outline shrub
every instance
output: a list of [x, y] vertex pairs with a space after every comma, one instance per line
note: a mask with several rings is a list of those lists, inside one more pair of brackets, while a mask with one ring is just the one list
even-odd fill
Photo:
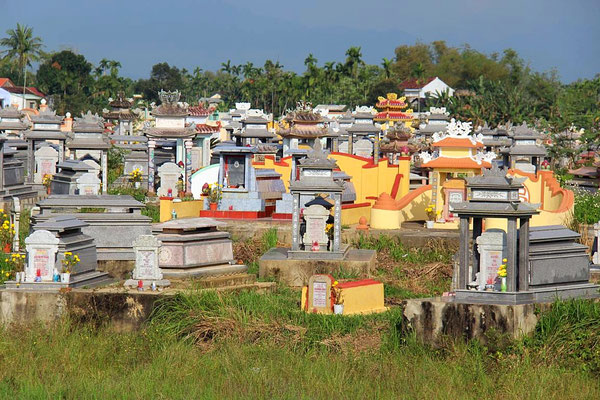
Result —
[[582, 191], [577, 191], [575, 197], [574, 214], [573, 214], [576, 221], [583, 224], [592, 224], [598, 222], [600, 219], [600, 192], [593, 193]]

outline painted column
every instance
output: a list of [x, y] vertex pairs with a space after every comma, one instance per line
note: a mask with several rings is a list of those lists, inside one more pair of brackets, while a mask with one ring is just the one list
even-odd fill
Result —
[[192, 148], [193, 144], [191, 139], [185, 139], [184, 143], [185, 147], [185, 160], [184, 164], [185, 168], [185, 185], [184, 192], [191, 192], [191, 182], [192, 160]]
[[148, 191], [151, 193], [155, 193], [155, 168], [154, 159], [155, 153], [156, 141], [152, 140], [148, 140]]
[[102, 174], [102, 190], [103, 194], [107, 194], [107, 161], [107, 152], [105, 149], [101, 154]]
[[471, 281], [476, 281], [476, 274], [480, 269], [480, 254], [478, 250], [478, 246], [476, 240], [482, 233], [482, 217], [473, 217], [473, 229], [472, 233], [473, 243], [472, 254], [473, 252], [472, 266]]
[[297, 251], [300, 249], [299, 240], [299, 224], [300, 224], [299, 220], [300, 216], [299, 217], [300, 211], [299, 207], [300, 199], [300, 193], [292, 193], [293, 197], [292, 223], [292, 251]]
[[13, 235], [12, 250], [14, 252], [19, 252], [19, 248], [20, 240], [19, 236], [20, 228], [20, 222], [21, 208], [20, 201], [18, 197], [13, 197], [13, 207], [12, 214], [15, 234]]
[[341, 193], [334, 193], [334, 235], [333, 252], [339, 252], [341, 245], [340, 241], [341, 237]]
[[380, 142], [378, 137], [376, 136], [374, 140], [373, 153], [373, 163], [376, 167], [378, 165], [379, 161]]
[[63, 141], [61, 140], [59, 144], [59, 162], [64, 162], [65, 152], [65, 141]]

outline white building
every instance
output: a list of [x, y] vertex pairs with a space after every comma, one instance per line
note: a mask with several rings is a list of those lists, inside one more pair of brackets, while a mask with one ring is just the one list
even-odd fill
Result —
[[399, 85], [404, 89], [404, 95], [411, 104], [416, 102], [416, 100], [425, 99], [428, 94], [431, 97], [436, 97], [440, 94], [446, 92], [449, 96], [453, 96], [455, 90], [449, 86], [438, 77], [430, 77], [432, 78], [418, 79], [410, 79], [403, 82]]

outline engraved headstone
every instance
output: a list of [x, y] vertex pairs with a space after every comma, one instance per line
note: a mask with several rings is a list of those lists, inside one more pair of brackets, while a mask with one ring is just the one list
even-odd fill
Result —
[[303, 237], [303, 242], [307, 250], [316, 241], [323, 250], [326, 250], [329, 239], [326, 233], [326, 222], [330, 215], [328, 210], [324, 206], [318, 205], [312, 205], [304, 210], [304, 218], [306, 222], [306, 231]]
[[140, 235], [133, 243], [135, 258], [135, 267], [133, 271], [132, 278], [125, 282], [125, 286], [137, 287], [140, 279], [145, 286], [151, 285], [153, 281], [158, 286], [170, 286], [170, 281], [163, 279], [163, 274], [159, 266], [159, 254], [161, 241], [152, 235]]
[[25, 268], [25, 282], [34, 282], [39, 270], [42, 282], [52, 282], [53, 278], [53, 271], [55, 267], [56, 259], [56, 254], [58, 250], [59, 239], [55, 237], [52, 233], [46, 230], [38, 230], [25, 239], [28, 256], [27, 264]]
[[43, 177], [48, 174], [52, 176], [56, 174], [56, 166], [58, 162], [59, 158], [58, 152], [53, 148], [49, 146], [44, 146], [39, 149], [34, 153], [35, 157], [35, 166], [34, 183], [39, 184], [43, 183]]
[[167, 162], [158, 168], [158, 172], [160, 179], [160, 186], [157, 192], [158, 196], [167, 196], [171, 189], [172, 196], [175, 197], [178, 195], [178, 190], [177, 185], [178, 181], [182, 174], [181, 168], [176, 164], [171, 162]]
[[360, 139], [354, 143], [354, 153], [355, 155], [363, 157], [368, 158], [372, 157], [373, 151], [373, 144], [370, 140], [366, 139]]
[[100, 187], [101, 182], [97, 175], [93, 172], [83, 174], [76, 180], [77, 188], [79, 195], [98, 195]]
[[496, 281], [498, 268], [502, 264], [502, 260], [506, 254], [506, 235], [502, 230], [490, 229], [479, 236], [476, 240], [478, 246], [478, 250], [480, 254], [480, 269], [478, 285], [478, 290], [485, 290], [486, 288], [490, 288], [497, 283]]
[[319, 275], [314, 275], [309, 278], [308, 287], [308, 311], [311, 312], [323, 314], [331, 314], [332, 310], [331, 287], [333, 283], [333, 279], [330, 275], [318, 274]]

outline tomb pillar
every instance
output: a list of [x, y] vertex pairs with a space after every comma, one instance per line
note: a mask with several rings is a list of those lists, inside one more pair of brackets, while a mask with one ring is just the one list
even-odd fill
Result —
[[107, 150], [103, 150], [101, 154], [102, 175], [102, 193], [105, 194], [107, 193], [107, 175], [108, 177], [107, 170], [107, 162], [108, 164], [107, 155]]
[[60, 163], [64, 162], [65, 146], [65, 142], [61, 140], [58, 147], [59, 149], [59, 161]]
[[300, 212], [299, 206], [300, 200], [300, 193], [296, 192], [297, 193], [293, 193], [293, 198], [292, 221], [292, 251], [298, 251], [300, 248], [299, 242], [299, 238]]
[[472, 234], [473, 242], [472, 252], [473, 250], [473, 256], [472, 260], [473, 264], [471, 276], [472, 281], [476, 280], [476, 274], [480, 269], [480, 254], [478, 250], [477, 242], [476, 241], [478, 237], [482, 234], [482, 217], [473, 217], [473, 230]]
[[353, 153], [353, 138], [354, 140], [353, 134], [349, 132], [348, 135], [348, 154], [352, 155]]
[[29, 140], [28, 142], [27, 155], [28, 162], [27, 171], [27, 182], [31, 184], [32, 183], [34, 182], [35, 164], [34, 154], [35, 142], [34, 140]]
[[156, 141], [150, 140], [148, 143], [148, 190], [151, 194], [155, 192], [155, 170], [154, 157], [155, 153]]
[[465, 216], [461, 216], [459, 228], [460, 236], [459, 259], [458, 289], [467, 289], [469, 281], [469, 238], [468, 234], [469, 228], [469, 218]]
[[332, 152], [339, 152], [339, 139], [340, 138], [336, 137], [334, 138], [333, 139], [332, 148]]
[[6, 139], [2, 138], [0, 138], [0, 169], [1, 167], [0, 174], [0, 190], [4, 188], [4, 152], [3, 150]]
[[376, 167], [378, 165], [379, 161], [379, 156], [380, 142], [378, 137], [375, 137], [374, 141], [373, 152], [373, 163]]
[[529, 218], [520, 218], [519, 239], [518, 282], [518, 291], [527, 291], [529, 286], [528, 266], [529, 264]]
[[341, 232], [341, 193], [336, 193], [334, 196], [334, 236], [333, 251], [336, 252], [340, 251], [340, 247], [341, 243], [340, 244]]
[[191, 192], [191, 182], [192, 160], [192, 148], [193, 144], [191, 139], [185, 139], [184, 142], [185, 149], [184, 176], [184, 192]]
[[517, 287], [517, 281], [516, 277], [517, 271], [517, 234], [516, 217], [509, 217], [507, 223], [507, 291], [512, 292], [516, 291]]

